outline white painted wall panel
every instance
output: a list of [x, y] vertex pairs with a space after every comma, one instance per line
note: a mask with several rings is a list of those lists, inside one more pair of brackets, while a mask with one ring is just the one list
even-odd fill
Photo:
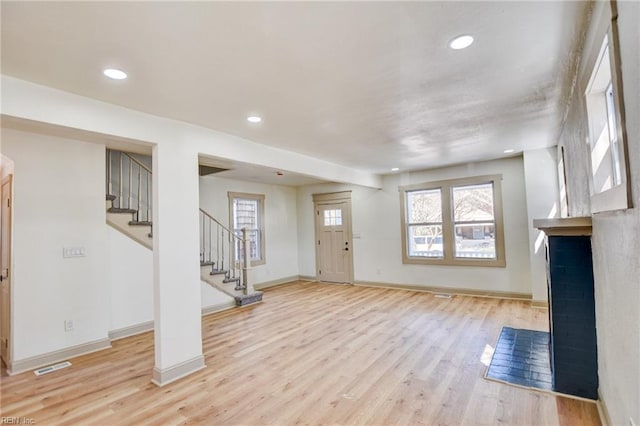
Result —
[[[107, 338], [110, 325], [110, 298], [104, 194], [104, 146], [2, 129], [3, 153], [15, 163], [13, 258], [14, 263], [13, 292], [14, 361], [101, 339]], [[85, 247], [86, 257], [63, 259], [63, 247]], [[64, 321], [70, 319], [74, 321], [74, 331], [65, 332]]]

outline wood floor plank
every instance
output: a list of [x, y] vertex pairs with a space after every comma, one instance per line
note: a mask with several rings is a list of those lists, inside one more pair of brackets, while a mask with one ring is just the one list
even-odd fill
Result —
[[2, 416], [26, 417], [46, 425], [199, 425], [290, 425], [297, 424], [368, 425], [600, 425], [596, 404], [484, 380], [486, 364], [482, 354], [494, 347], [502, 326], [548, 330], [547, 310], [531, 308], [527, 302], [465, 296], [438, 298], [426, 292], [295, 282], [267, 289], [263, 303], [204, 316], [202, 327], [206, 368], [183, 379], [160, 388], [150, 383], [154, 361], [152, 332], [114, 341], [111, 349], [72, 359], [72, 367], [39, 377], [29, 373], [8, 377], [4, 371], [0, 384]]

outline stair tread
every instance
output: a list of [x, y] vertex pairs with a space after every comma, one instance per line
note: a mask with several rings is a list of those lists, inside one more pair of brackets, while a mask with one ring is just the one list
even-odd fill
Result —
[[111, 194], [107, 194], [106, 196], [106, 200], [108, 201], [112, 201], [116, 199], [116, 196]]
[[136, 226], [152, 226], [152, 222], [148, 221], [131, 221], [130, 220], [129, 225]]
[[132, 214], [137, 212], [137, 210], [132, 209], [118, 208], [112, 207], [107, 210], [107, 211], [111, 213], [130, 213]]
[[229, 271], [227, 270], [215, 270], [210, 272], [210, 275], [220, 275], [225, 274]]

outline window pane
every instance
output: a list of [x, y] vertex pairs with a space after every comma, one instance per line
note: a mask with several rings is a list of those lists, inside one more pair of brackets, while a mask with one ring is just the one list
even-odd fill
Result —
[[427, 190], [407, 192], [407, 218], [409, 223], [425, 223], [442, 222], [442, 214], [441, 189], [433, 189], [431, 190]]
[[611, 145], [613, 176], [613, 185], [617, 186], [621, 184], [621, 170], [619, 150], [618, 144], [617, 129], [614, 101], [613, 86], [610, 82], [606, 92], [607, 111], [608, 121], [609, 137]]
[[342, 214], [341, 216], [342, 210], [340, 209], [332, 209], [330, 210], [324, 210], [324, 226], [338, 226], [342, 225]]
[[[261, 255], [260, 232], [256, 229], [247, 229], [247, 236], [250, 256], [250, 260], [261, 260]], [[235, 252], [237, 261], [242, 261], [244, 258], [244, 254], [242, 250], [240, 240], [235, 240]], [[238, 237], [242, 237], [242, 231], [236, 228], [235, 233]]]
[[442, 225], [429, 225], [427, 226], [408, 226], [408, 242], [409, 256], [430, 257], [442, 258], [444, 254], [443, 248]]
[[234, 228], [238, 229], [247, 228], [254, 229], [258, 228], [258, 200], [242, 199], [234, 199]]
[[493, 221], [494, 217], [493, 194], [493, 183], [485, 184], [453, 187], [453, 198], [454, 222], [467, 221], [484, 221], [488, 220]]
[[459, 225], [455, 225], [455, 237], [456, 241], [455, 248], [455, 256], [458, 258], [485, 258], [496, 259], [495, 238], [495, 222], [486, 222], [484, 223], [478, 223]]

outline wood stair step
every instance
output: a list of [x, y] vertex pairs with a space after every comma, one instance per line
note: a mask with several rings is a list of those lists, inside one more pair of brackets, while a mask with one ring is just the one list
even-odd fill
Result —
[[108, 201], [112, 201], [116, 199], [116, 196], [115, 195], [107, 194], [106, 196], [106, 200]]
[[152, 222], [148, 221], [131, 221], [130, 220], [129, 225], [136, 226], [152, 226]]
[[111, 213], [131, 213], [129, 214], [137, 213], [137, 210], [132, 209], [116, 208], [112, 207], [107, 210], [107, 211]]

